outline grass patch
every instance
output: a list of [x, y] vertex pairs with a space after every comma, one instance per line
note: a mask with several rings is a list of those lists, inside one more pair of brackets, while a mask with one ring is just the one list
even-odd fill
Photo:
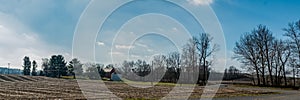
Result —
[[[153, 85], [162, 86], [174, 86], [178, 85], [185, 86], [193, 86], [198, 84], [180, 84], [174, 83], [160, 82], [153, 82]], [[122, 78], [121, 80], [126, 83], [132, 84], [145, 85], [151, 85], [151, 82], [147, 82], [133, 81]]]
[[157, 99], [153, 99], [141, 98], [127, 98], [123, 100], [159, 100]]
[[[125, 79], [122, 79], [123, 82], [130, 84], [144, 85], [151, 85], [151, 84], [151, 82], [145, 82], [133, 81]], [[164, 83], [160, 82], [156, 83], [158, 82], [154, 82], [152, 83], [153, 85], [157, 85], [170, 86], [174, 86], [177, 84], [173, 83]]]
[[280, 92], [264, 92], [262, 93], [252, 93], [254, 94], [248, 93], [244, 93], [229, 95], [220, 95], [218, 97], [218, 95], [214, 97], [217, 98], [232, 97], [249, 97], [258, 96], [262, 96], [274, 94], [280, 94]]
[[[218, 94], [214, 95], [213, 99], [214, 98], [223, 98], [238, 97], [247, 97], [262, 96], [274, 94], [280, 94], [280, 92], [264, 92], [262, 93], [240, 93], [226, 94], [227, 93], [223, 94]], [[205, 98], [212, 98], [210, 97], [201, 97], [201, 95], [192, 95], [188, 98], [192, 99]]]
[[294, 87], [278, 87], [266, 86], [262, 86], [248, 85], [232, 85], [238, 87], [251, 88], [251, 87], [256, 88], [270, 89], [276, 90], [280, 89], [285, 90], [295, 90]]
[[74, 79], [74, 77], [72, 76], [61, 76], [61, 78], [66, 79]]
[[[76, 76], [76, 79], [80, 79], [87, 80], [90, 78], [83, 76]], [[72, 76], [62, 76], [59, 78], [66, 79], [74, 79], [74, 77]]]

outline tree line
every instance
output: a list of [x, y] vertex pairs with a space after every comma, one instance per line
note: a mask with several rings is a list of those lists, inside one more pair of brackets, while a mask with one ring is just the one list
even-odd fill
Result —
[[[206, 84], [209, 76], [210, 71], [210, 67], [212, 64], [212, 56], [215, 51], [217, 51], [217, 45], [212, 43], [213, 38], [207, 33], [202, 33], [188, 40], [188, 42], [184, 46], [181, 53], [177, 52], [173, 52], [166, 55], [160, 55], [154, 56], [152, 61], [148, 62], [143, 60], [129, 61], [125, 61], [121, 64], [114, 64], [116, 65], [110, 64], [105, 67], [117, 68], [117, 72], [121, 73], [125, 76], [121, 76], [123, 77], [128, 78], [134, 80], [139, 80], [133, 78], [136, 78], [131, 76], [133, 75], [128, 75], [129, 72], [132, 72], [139, 76], [146, 76], [152, 71], [159, 73], [164, 73], [162, 77], [162, 82], [177, 82], [179, 78], [180, 74], [187, 75], [183, 77], [187, 80], [193, 80], [200, 85]], [[89, 77], [91, 78], [95, 78], [93, 73], [97, 73], [104, 77], [103, 73], [104, 64], [95, 64], [89, 63], [85, 64], [81, 64], [79, 60], [75, 58], [68, 63], [67, 63], [62, 55], [53, 55], [50, 59], [46, 58], [42, 58], [42, 70], [39, 75], [50, 77], [55, 77], [59, 78], [62, 76], [69, 76], [73, 75], [75, 79], [75, 74], [79, 76], [84, 74]], [[30, 75], [31, 63], [29, 57], [25, 56], [24, 59], [24, 75]], [[34, 70], [31, 71], [36, 71], [37, 64], [34, 60], [33, 66]], [[83, 68], [84, 65], [87, 66], [85, 73], [84, 73]], [[32, 75], [36, 75], [33, 72]]]
[[246, 76], [245, 78], [245, 73], [241, 73], [243, 72], [237, 68], [233, 66], [229, 66], [231, 67], [225, 69], [224, 72], [223, 80], [227, 80], [225, 81], [229, 80], [233, 80], [238, 79], [247, 78]]
[[[200, 36], [195, 36], [191, 39], [189, 39], [187, 43], [184, 46], [181, 52], [182, 53], [176, 52], [172, 52], [168, 54], [162, 55], [158, 55], [154, 56], [152, 61], [148, 61], [148, 62], [142, 60], [130, 61], [125, 61], [119, 66], [122, 66], [119, 72], [123, 73], [124, 77], [128, 79], [135, 80], [141, 80], [141, 79], [137, 79], [132, 75], [128, 72], [132, 72], [140, 76], [144, 76], [148, 75], [151, 71], [153, 71], [155, 75], [153, 79], [142, 79], [144, 81], [159, 80], [162, 82], [174, 82], [174, 83], [178, 81], [180, 75], [188, 75], [184, 77], [188, 81], [193, 80], [198, 83], [196, 84], [202, 85], [206, 84], [209, 76], [210, 71], [210, 67], [212, 64], [212, 56], [215, 51], [217, 51], [218, 47], [217, 44], [213, 44], [212, 42], [213, 38], [207, 33], [202, 33], [198, 35]], [[156, 75], [161, 75], [161, 73], [165, 73], [164, 74], [163, 76], [155, 76]], [[195, 79], [196, 77], [197, 76], [199, 78]], [[195, 74], [198, 72], [198, 74], [196, 75]]]
[[[23, 66], [24, 70], [23, 68], [23, 74], [25, 75], [29, 75], [36, 76], [37, 74], [37, 69], [36, 71], [37, 65], [37, 64], [35, 60], [34, 60], [31, 62], [29, 57], [25, 56], [23, 60], [24, 62]], [[32, 68], [31, 70], [31, 66], [32, 64]]]
[[[28, 75], [37, 76], [37, 75], [41, 76], [54, 77], [59, 78], [62, 76], [66, 76], [73, 75], [75, 78], [75, 72], [79, 74], [81, 74], [83, 71], [82, 65], [78, 59], [76, 58], [72, 59], [69, 63], [69, 65], [67, 65], [67, 63], [62, 55], [52, 55], [50, 59], [46, 58], [43, 58], [42, 61], [42, 66], [41, 64], [42, 69], [38, 75], [37, 68], [38, 66], [36, 61], [34, 60], [31, 62], [29, 57], [27, 56], [24, 57], [23, 62], [23, 73], [24, 75]], [[31, 68], [32, 65], [32, 70]]]
[[[42, 63], [41, 67], [42, 69], [38, 72], [36, 68], [38, 67], [36, 60], [31, 62], [29, 57], [27, 56], [24, 57], [23, 62], [23, 74], [26, 75], [39, 76], [43, 76], [57, 78], [62, 78], [62, 76], [73, 76], [73, 80], [74, 79], [78, 78], [75, 76], [78, 76], [85, 79], [87, 78], [90, 79], [99, 79], [99, 75], [102, 77], [104, 77], [106, 72], [104, 72], [103, 68], [114, 68], [113, 64], [109, 64], [106, 66], [103, 65], [105, 64], [89, 63], [81, 63], [79, 59], [77, 58], [73, 58], [71, 61], [67, 62], [62, 55], [52, 55], [50, 59], [46, 58], [42, 58]], [[31, 63], [32, 65], [32, 70], [31, 67]], [[97, 74], [98, 76], [98, 77], [96, 76]]]
[[[248, 32], [242, 35], [239, 41], [236, 42], [234, 50], [235, 55], [233, 59], [236, 59], [245, 65], [244, 68], [254, 75], [254, 84], [262, 86], [296, 86], [296, 76], [299, 70], [297, 70], [300, 66], [300, 20], [295, 22], [289, 23], [287, 27], [283, 28], [283, 32], [284, 39], [276, 37], [274, 35], [268, 27], [264, 25], [259, 25], [250, 32]], [[291, 73], [292, 75], [292, 82], [287, 75]]]

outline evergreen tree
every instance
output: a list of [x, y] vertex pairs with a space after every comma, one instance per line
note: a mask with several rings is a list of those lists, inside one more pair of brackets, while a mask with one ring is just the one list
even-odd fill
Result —
[[24, 70], [23, 68], [23, 74], [26, 75], [30, 75], [31, 62], [29, 57], [25, 56], [23, 60], [24, 61], [23, 66]]
[[32, 69], [31, 75], [34, 76], [38, 75], [37, 74], [36, 67], [37, 69], [37, 64], [35, 60], [33, 60], [32, 65], [33, 68]]
[[66, 63], [63, 56], [61, 55], [53, 55], [50, 60], [49, 63], [50, 67], [49, 68], [49, 73], [50, 75], [48, 76], [52, 77], [56, 77], [59, 78], [63, 75], [67, 75], [67, 71], [69, 69], [66, 67]]
[[68, 67], [68, 71], [72, 76], [73, 74], [74, 78], [76, 78], [75, 75], [75, 74], [78, 75], [82, 75], [83, 71], [82, 65], [84, 64], [81, 64], [79, 60], [76, 58], [72, 59], [69, 63]]

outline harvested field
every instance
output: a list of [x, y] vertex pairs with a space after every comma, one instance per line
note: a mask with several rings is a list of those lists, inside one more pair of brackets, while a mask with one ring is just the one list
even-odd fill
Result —
[[[29, 76], [19, 76], [15, 75], [15, 76], [0, 75], [0, 98], [5, 99], [86, 99], [82, 93], [82, 92], [78, 85], [76, 80], [71, 80], [50, 78], [38, 76], [37, 77]], [[99, 87], [107, 87], [110, 91], [106, 90], [102, 90], [98, 91], [94, 86], [100, 80], [85, 80], [82, 86], [87, 87], [85, 93], [89, 93], [94, 95], [87, 96], [87, 98], [92, 99], [119, 99], [113, 95], [116, 95], [123, 99], [159, 99], [166, 96], [173, 89], [174, 85], [157, 85], [151, 88], [138, 88], [130, 86], [124, 83], [118, 82], [105, 82], [105, 85], [99, 85]], [[226, 87], [219, 89], [216, 95], [218, 97], [226, 97], [246, 95], [251, 95], [268, 94], [272, 92], [257, 90], [243, 90], [241, 89], [237, 90], [231, 87]], [[200, 98], [203, 90], [203, 86], [196, 86], [190, 98]], [[174, 98], [180, 99], [180, 95], [183, 92], [177, 92], [172, 94]], [[183, 90], [188, 88], [188, 86], [181, 86]]]

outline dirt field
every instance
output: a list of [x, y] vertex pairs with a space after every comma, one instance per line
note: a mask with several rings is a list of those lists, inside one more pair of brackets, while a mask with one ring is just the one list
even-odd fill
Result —
[[[0, 75], [0, 98], [3, 99], [86, 99], [82, 93], [76, 81], [77, 80], [72, 80], [58, 79], [43, 77], [16, 76], [10, 76]], [[159, 99], [165, 96], [173, 89], [174, 85], [157, 85], [151, 88], [138, 88], [132, 87], [124, 83], [116, 82], [107, 82], [102, 86], [108, 87], [109, 91], [105, 90], [98, 92], [93, 86], [96, 81], [88, 80], [83, 84], [89, 88], [86, 92], [94, 93], [94, 96], [88, 96], [88, 99], [119, 99], [108, 93], [112, 93], [123, 99]], [[249, 95], [270, 94], [271, 92], [259, 90], [249, 90], [237, 89], [230, 87], [220, 88], [215, 97], [225, 97]], [[200, 98], [204, 87], [198, 86], [197, 85], [189, 98]], [[180, 99], [180, 92], [173, 94], [176, 98]], [[182, 86], [183, 90], [186, 86]]]

